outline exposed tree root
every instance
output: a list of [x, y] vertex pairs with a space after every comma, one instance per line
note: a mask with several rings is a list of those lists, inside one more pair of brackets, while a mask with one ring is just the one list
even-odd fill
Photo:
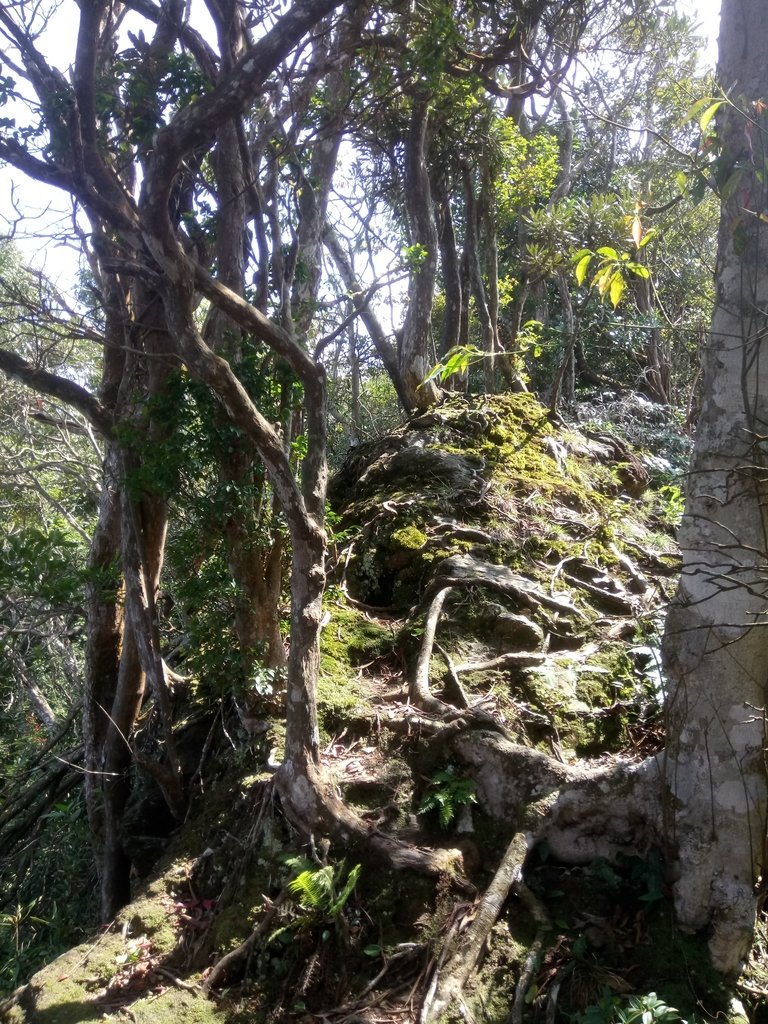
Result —
[[585, 863], [599, 856], [614, 856], [619, 852], [639, 852], [661, 841], [661, 789], [656, 758], [634, 765], [619, 762], [592, 770], [566, 766], [539, 752], [512, 743], [493, 733], [464, 732], [453, 740], [453, 750], [473, 767], [481, 806], [498, 821], [521, 820], [525, 828], [516, 830], [488, 889], [478, 904], [477, 913], [459, 945], [453, 929], [442, 947], [420, 1015], [420, 1024], [431, 1024], [439, 1019], [451, 1004], [459, 1005], [466, 1020], [473, 1018], [463, 1001], [464, 987], [480, 961], [483, 949], [511, 890], [516, 893], [537, 924], [537, 934], [524, 963], [517, 983], [510, 1024], [522, 1024], [526, 995], [537, 969], [550, 923], [545, 907], [526, 886], [522, 875], [525, 858], [532, 847], [546, 838], [553, 856], [568, 863]]
[[547, 655], [543, 653], [527, 652], [509, 652], [490, 659], [478, 662], [466, 662], [455, 666], [455, 673], [464, 673], [503, 668], [527, 668], [543, 665], [547, 659]]
[[446, 695], [449, 696], [454, 705], [462, 709], [467, 709], [471, 706], [469, 700], [460, 682], [455, 664], [449, 653], [440, 645], [435, 641], [434, 646], [440, 653], [447, 665], [449, 682], [446, 686]]
[[521, 604], [531, 608], [544, 607], [564, 615], [584, 620], [584, 613], [572, 603], [563, 598], [548, 594], [535, 583], [505, 567], [477, 559], [469, 555], [457, 555], [444, 560], [438, 568], [437, 573], [427, 593], [450, 587], [468, 587], [479, 586], [516, 599]]
[[[496, 728], [505, 733], [504, 727], [489, 715], [471, 707], [459, 680], [457, 673], [468, 666], [455, 666], [451, 658], [436, 642], [436, 630], [445, 601], [452, 587], [444, 587], [436, 592], [432, 598], [425, 621], [421, 647], [409, 689], [410, 699], [417, 708], [444, 720], [453, 715], [462, 715], [461, 725], [456, 721], [452, 731], [457, 732], [462, 728], [468, 728], [471, 721], [475, 721], [487, 727]], [[432, 694], [429, 684], [429, 670], [432, 653], [436, 646], [440, 651], [448, 667], [451, 688], [455, 703], [449, 704], [438, 699]], [[543, 655], [528, 655], [525, 664], [536, 664], [543, 659]], [[436, 733], [438, 728], [431, 728]]]
[[266, 911], [264, 915], [254, 927], [247, 939], [234, 949], [219, 959], [211, 969], [202, 986], [203, 992], [207, 994], [229, 975], [232, 970], [242, 962], [248, 960], [258, 940], [265, 935], [271, 926], [275, 916], [287, 893], [285, 887], [274, 901], [265, 901]]
[[452, 753], [469, 767], [477, 785], [478, 802], [493, 819], [501, 822], [518, 821], [528, 808], [538, 807], [541, 818], [532, 836], [536, 842], [546, 839], [553, 857], [567, 863], [587, 863], [599, 856], [613, 857], [619, 852], [634, 854], [647, 852], [652, 846], [664, 846], [662, 805], [663, 799], [663, 754], [654, 755], [639, 763], [617, 760], [594, 767], [566, 765], [539, 751], [513, 743], [496, 733], [478, 730], [458, 734], [450, 742]]
[[522, 874], [522, 866], [528, 850], [525, 834], [519, 830], [514, 835], [488, 888], [478, 903], [476, 914], [460, 944], [451, 953], [447, 948], [455, 939], [450, 934], [438, 959], [434, 976], [420, 1013], [421, 1024], [437, 1021], [452, 1003], [463, 1004], [463, 990], [470, 976], [478, 964], [484, 947], [511, 890]]
[[310, 762], [299, 768], [286, 760], [274, 777], [284, 810], [292, 822], [304, 833], [322, 832], [343, 845], [348, 846], [359, 843], [396, 870], [411, 870], [431, 876], [450, 875], [455, 885], [462, 891], [474, 894], [475, 888], [463, 873], [463, 858], [460, 850], [428, 849], [416, 846], [380, 831], [363, 820], [336, 795], [321, 769]]
[[423, 710], [438, 714], [448, 707], [432, 695], [429, 685], [429, 668], [438, 622], [446, 598], [452, 588], [448, 586], [440, 589], [436, 592], [431, 601], [424, 625], [424, 632], [415, 670], [409, 687], [410, 699]]
[[538, 927], [534, 940], [529, 949], [516, 986], [515, 996], [509, 1024], [522, 1024], [527, 994], [540, 964], [545, 942], [545, 935], [552, 930], [552, 924], [544, 905], [526, 885], [521, 874], [515, 885], [515, 890], [522, 903], [537, 923]]

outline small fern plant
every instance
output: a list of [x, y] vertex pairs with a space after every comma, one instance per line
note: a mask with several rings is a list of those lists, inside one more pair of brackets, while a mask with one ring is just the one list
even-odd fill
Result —
[[361, 864], [355, 865], [349, 872], [343, 885], [339, 888], [344, 871], [343, 864], [337, 867], [330, 865], [304, 870], [288, 883], [288, 890], [302, 909], [319, 919], [326, 921], [334, 921], [342, 912], [358, 881], [361, 869]]
[[450, 766], [435, 773], [432, 777], [428, 788], [419, 804], [418, 813], [422, 814], [437, 810], [441, 827], [445, 829], [451, 824], [462, 806], [476, 802], [476, 785], [473, 780], [457, 776], [455, 766]]
[[[297, 913], [268, 937], [269, 944], [278, 939], [284, 942], [291, 940], [287, 936], [325, 926], [332, 926], [344, 943], [348, 937], [348, 925], [343, 912], [360, 876], [361, 864], [356, 865], [350, 870], [342, 884], [345, 872], [343, 862], [340, 866], [328, 865], [317, 867], [307, 866], [305, 858], [293, 858], [287, 863], [294, 868], [304, 867], [287, 885], [288, 892], [303, 913]], [[332, 933], [326, 929], [321, 938], [326, 939]]]

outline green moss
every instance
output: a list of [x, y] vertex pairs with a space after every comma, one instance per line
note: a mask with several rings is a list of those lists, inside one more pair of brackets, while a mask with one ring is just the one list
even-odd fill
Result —
[[176, 947], [178, 939], [174, 920], [169, 909], [164, 891], [161, 895], [149, 895], [136, 901], [129, 906], [130, 916], [130, 930], [133, 935], [145, 934], [151, 941], [154, 950], [162, 955], [172, 952]]
[[391, 652], [394, 641], [394, 631], [355, 609], [333, 601], [327, 607], [330, 619], [321, 637], [321, 657], [326, 659], [325, 670], [330, 670], [333, 663], [346, 663], [352, 666], [358, 666]]
[[47, 968], [35, 975], [35, 986], [43, 985], [35, 1002], [35, 1012], [32, 1019], [36, 1021], [49, 1021], [53, 1024], [77, 1024], [81, 1022], [101, 1019], [102, 1012], [94, 1003], [93, 998], [82, 985], [73, 980], [62, 975], [56, 976], [55, 972]]
[[203, 997], [177, 988], [170, 988], [158, 997], [153, 997], [150, 1001], [142, 1000], [132, 1004], [133, 1018], [138, 1024], [201, 1024], [224, 1024], [227, 1018], [226, 1011], [219, 1011], [214, 1003]]
[[213, 945], [221, 953], [225, 953], [238, 946], [251, 932], [255, 918], [260, 914], [264, 906], [264, 893], [270, 889], [269, 873], [253, 866], [241, 879], [242, 884], [238, 887], [228, 904], [216, 915], [213, 926]]
[[393, 532], [390, 536], [390, 542], [394, 547], [401, 548], [405, 550], [414, 551], [423, 547], [426, 543], [428, 538], [426, 534], [413, 525], [407, 525]]
[[34, 1014], [28, 1019], [53, 1024], [78, 1024], [82, 1022], [101, 1019], [104, 1010], [95, 1003], [96, 994], [114, 976], [118, 969], [117, 958], [125, 943], [120, 935], [110, 933], [99, 938], [90, 944], [75, 947], [38, 972], [33, 978], [32, 989], [34, 993]]
[[320, 725], [326, 739], [331, 738], [351, 717], [368, 721], [371, 711], [364, 683], [359, 677], [360, 668], [393, 652], [394, 632], [356, 610], [335, 602], [328, 605], [331, 617], [321, 637], [321, 661], [317, 692], [318, 714]]
[[318, 682], [317, 691], [318, 717], [321, 730], [326, 739], [330, 739], [345, 725], [350, 725], [350, 720], [359, 719], [367, 720], [370, 715], [370, 706], [363, 686], [360, 681], [352, 676], [350, 671], [345, 671], [344, 664], [334, 663], [331, 673], [327, 672], [327, 661], [322, 669]]
[[702, 1009], [711, 1018], [724, 1017], [731, 1000], [721, 978], [712, 968], [706, 943], [702, 937], [682, 934], [676, 927], [671, 906], [664, 902], [648, 916], [648, 940], [632, 949], [632, 959], [637, 965], [637, 974], [632, 980], [638, 991], [655, 991], [669, 1005], [676, 1007], [684, 1020], [701, 1015]]
[[521, 967], [526, 958], [535, 934], [535, 928], [525, 911], [513, 914], [509, 921], [500, 920], [492, 930], [488, 952], [471, 990], [467, 992], [467, 1001], [475, 1019], [484, 1020], [492, 1024], [508, 1024]]

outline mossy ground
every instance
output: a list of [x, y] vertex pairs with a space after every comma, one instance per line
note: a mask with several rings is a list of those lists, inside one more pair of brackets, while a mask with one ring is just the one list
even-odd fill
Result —
[[[340, 794], [372, 827], [422, 845], [462, 849], [465, 872], [480, 891], [486, 886], [508, 841], [508, 830], [472, 806], [473, 833], [457, 833], [458, 814], [443, 828], [436, 813], [419, 811], [435, 778], [471, 779], [418, 729], [388, 729], [386, 722], [406, 709], [406, 681], [422, 640], [426, 592], [444, 560], [458, 554], [515, 570], [544, 596], [571, 603], [572, 614], [479, 587], [456, 589], [446, 604], [430, 669], [432, 691], [448, 696], [452, 665], [470, 702], [479, 702], [520, 742], [553, 751], [566, 760], [638, 749], [654, 740], [658, 702], [644, 659], [655, 643], [659, 609], [674, 573], [674, 550], [662, 498], [629, 498], [603, 447], [576, 429], [556, 430], [530, 394], [471, 401], [455, 398], [393, 438], [359, 447], [334, 488], [339, 535], [335, 575], [329, 580], [318, 696], [323, 762]], [[145, 884], [109, 934], [53, 963], [37, 976], [20, 1023], [71, 1024], [129, 1011], [137, 1021], [243, 1022], [322, 1019], [330, 1007], [348, 1004], [358, 1014], [357, 998], [386, 965], [386, 978], [364, 997], [370, 1002], [386, 991], [405, 1020], [455, 915], [471, 906], [448, 875], [436, 881], [382, 867], [363, 851], [331, 846], [325, 855], [342, 881], [358, 862], [361, 876], [339, 912], [308, 911], [287, 897], [252, 955], [227, 982], [219, 1004], [204, 999], [196, 987], [209, 963], [244, 941], [304, 864], [317, 869], [311, 849], [281, 816], [270, 794], [266, 755], [279, 747], [280, 722], [275, 719], [267, 742], [231, 730], [228, 753], [206, 771], [194, 810], [150, 884]], [[525, 1010], [530, 1021], [571, 1020], [603, 991], [657, 992], [686, 1016], [724, 1013], [726, 1001], [708, 970], [702, 937], [682, 938], [674, 928], [662, 871], [644, 862], [571, 868], [551, 864], [539, 849], [527, 874], [555, 923]], [[506, 1023], [520, 970], [536, 931], [531, 917], [513, 898], [493, 931], [485, 961], [467, 996], [477, 1022]], [[534, 657], [532, 664], [481, 667], [513, 651], [515, 642]], [[607, 610], [583, 583], [595, 582], [619, 603]], [[654, 583], [642, 596], [629, 565]], [[622, 614], [620, 601], [640, 608], [643, 614]], [[158, 966], [189, 987], [179, 987]]]

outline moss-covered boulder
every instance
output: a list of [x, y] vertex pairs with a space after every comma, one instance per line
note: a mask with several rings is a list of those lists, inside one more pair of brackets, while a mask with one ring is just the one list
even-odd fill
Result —
[[[472, 399], [454, 397], [391, 435], [352, 450], [329, 490], [344, 546], [342, 586], [361, 607], [405, 621], [401, 645], [404, 661], [412, 666], [419, 643], [419, 623], [431, 595], [442, 586], [451, 588], [437, 635], [443, 655], [434, 654], [430, 670], [436, 688], [450, 686], [456, 666], [472, 700], [490, 694], [508, 729], [528, 742], [552, 744], [580, 754], [625, 743], [631, 723], [651, 697], [648, 652], [654, 657], [658, 614], [677, 564], [670, 524], [659, 519], [659, 495], [649, 485], [654, 457], [603, 428], [554, 425], [543, 407], [529, 393]], [[644, 650], [643, 656], [626, 656], [633, 645]], [[591, 655], [600, 647], [600, 665]]]

